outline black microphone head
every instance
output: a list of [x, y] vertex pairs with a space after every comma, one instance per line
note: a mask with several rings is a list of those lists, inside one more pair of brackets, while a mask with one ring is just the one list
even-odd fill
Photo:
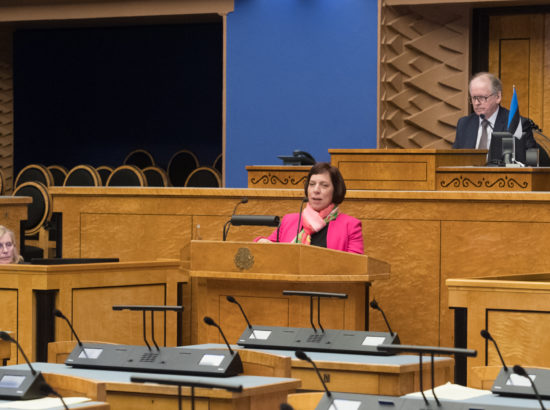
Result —
[[517, 374], [525, 377], [529, 377], [527, 373], [523, 367], [519, 365], [514, 365], [513, 368], [513, 372]]
[[235, 303], [235, 304], [237, 303], [236, 299], [232, 296], [228, 295], [229, 296], [226, 296], [227, 301], [231, 303]]
[[482, 329], [480, 333], [483, 338], [488, 340], [492, 340], [492, 338], [489, 332], [485, 329]]
[[486, 117], [485, 114], [480, 114], [479, 116], [483, 121]]
[[213, 319], [207, 316], [206, 315], [203, 319], [206, 324], [212, 326], [216, 326], [216, 324]]
[[247, 197], [243, 197], [241, 200], [241, 203], [244, 204], [248, 202], [248, 198]]
[[370, 307], [374, 309], [379, 310], [379, 306], [375, 299], [373, 299], [370, 303]]
[[310, 362], [308, 361], [312, 360], [307, 356], [305, 352], [301, 350], [296, 350], [295, 353], [296, 357], [297, 357], [302, 360]]
[[54, 316], [61, 318], [65, 318], [64, 314], [59, 310], [55, 308], [53, 312]]
[[4, 340], [5, 341], [12, 342], [13, 340], [13, 339], [8, 333], [4, 331], [0, 331], [0, 339]]
[[306, 196], [302, 201], [303, 203], [307, 203], [309, 200]]

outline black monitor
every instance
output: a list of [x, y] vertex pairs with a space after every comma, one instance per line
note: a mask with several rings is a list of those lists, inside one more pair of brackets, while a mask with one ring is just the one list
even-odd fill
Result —
[[524, 138], [519, 139], [514, 137], [510, 132], [493, 132], [491, 136], [491, 141], [489, 149], [487, 165], [490, 166], [506, 166], [506, 164], [514, 163], [514, 158], [516, 162], [526, 163], [526, 149], [524, 141]]

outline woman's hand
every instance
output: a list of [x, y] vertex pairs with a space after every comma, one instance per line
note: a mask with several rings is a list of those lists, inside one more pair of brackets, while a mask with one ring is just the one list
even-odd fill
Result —
[[266, 238], [262, 238], [258, 240], [257, 243], [272, 243], [271, 241]]

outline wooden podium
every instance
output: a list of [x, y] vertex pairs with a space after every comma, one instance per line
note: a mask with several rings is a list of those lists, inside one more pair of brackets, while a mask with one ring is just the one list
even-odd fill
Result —
[[[294, 290], [347, 293], [348, 299], [326, 299], [321, 301], [321, 322], [324, 328], [338, 329], [361, 330], [368, 328], [368, 288], [373, 279], [389, 279], [390, 267], [388, 263], [366, 256], [317, 247], [298, 244], [203, 241], [192, 241], [190, 248], [190, 275], [192, 279], [192, 343], [224, 343], [217, 330], [203, 323], [203, 316], [210, 316], [222, 327], [230, 343], [235, 343], [244, 330], [246, 323], [238, 307], [226, 300], [227, 294], [235, 297], [243, 307], [252, 324], [278, 326], [311, 327], [309, 312], [310, 300], [306, 297], [282, 295], [282, 290]], [[318, 318], [315, 303], [313, 317]]]

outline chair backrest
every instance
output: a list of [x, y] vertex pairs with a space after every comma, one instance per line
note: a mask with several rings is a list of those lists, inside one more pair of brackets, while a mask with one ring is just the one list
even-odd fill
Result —
[[64, 182], [64, 186], [101, 186], [101, 178], [99, 174], [95, 168], [89, 165], [78, 165], [71, 169], [67, 175]]
[[210, 167], [200, 167], [191, 172], [185, 183], [185, 187], [221, 187], [221, 179], [218, 171]]
[[48, 168], [43, 165], [39, 164], [30, 164], [23, 168], [18, 174], [16, 178], [14, 186], [16, 187], [26, 182], [39, 182], [46, 187], [54, 185], [54, 179], [51, 173]]
[[66, 177], [68, 173], [68, 171], [64, 166], [58, 165], [52, 165], [47, 167], [47, 168], [50, 172], [52, 174], [53, 180], [53, 185], [56, 186], [63, 186]]
[[134, 165], [122, 165], [113, 170], [107, 181], [106, 186], [118, 186], [116, 187], [125, 186], [140, 186], [142, 187], [147, 186], [147, 180], [142, 170]]
[[141, 169], [143, 169], [151, 166], [155, 166], [155, 162], [153, 157], [148, 151], [141, 149], [136, 149], [128, 154], [125, 159], [123, 163], [125, 165], [133, 165]]
[[214, 161], [212, 166], [215, 169], [219, 172], [220, 175], [223, 175], [223, 154], [219, 154]]
[[306, 393], [295, 393], [287, 395], [287, 403], [295, 410], [313, 410], [316, 408], [324, 394], [324, 392], [308, 392]]
[[147, 181], [147, 185], [150, 187], [165, 187], [169, 186], [169, 180], [166, 172], [161, 168], [155, 166], [151, 166], [142, 170], [145, 176]]
[[269, 353], [243, 349], [238, 350], [243, 366], [243, 374], [248, 375], [274, 377], [278, 377], [291, 378], [291, 358], [288, 356], [282, 356]]
[[44, 185], [38, 182], [25, 182], [17, 187], [12, 196], [27, 196], [32, 198], [32, 202], [28, 208], [28, 219], [24, 222], [23, 227], [27, 236], [37, 233], [44, 224], [52, 218], [51, 198], [47, 189]]
[[48, 373], [44, 373], [44, 380], [58, 393], [64, 397], [85, 397], [89, 398], [93, 401], [97, 401], [106, 402], [106, 382], [98, 382], [92, 379], [84, 378], [68, 375]]
[[199, 162], [195, 154], [188, 150], [180, 150], [173, 155], [168, 164], [167, 171], [171, 185], [175, 187], [184, 187], [187, 179], [191, 172], [199, 167]]
[[107, 181], [109, 177], [113, 171], [113, 168], [109, 166], [104, 165], [96, 168], [96, 169], [100, 176], [101, 180], [101, 185], [106, 187]]

